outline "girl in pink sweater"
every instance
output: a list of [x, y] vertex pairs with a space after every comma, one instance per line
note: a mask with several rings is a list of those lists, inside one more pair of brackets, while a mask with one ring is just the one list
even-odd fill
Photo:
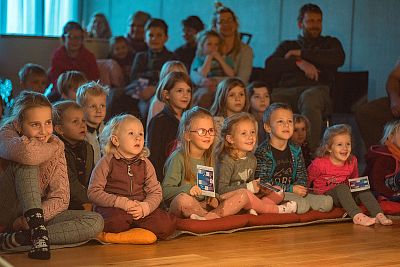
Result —
[[103, 217], [105, 221], [104, 231], [115, 233], [126, 231], [134, 227], [139, 227], [152, 231], [158, 238], [165, 239], [175, 231], [176, 225], [176, 218], [159, 208], [162, 198], [162, 190], [156, 176], [155, 170], [152, 164], [147, 158], [149, 153], [147, 148], [144, 147], [144, 131], [143, 126], [139, 119], [131, 115], [120, 115], [111, 119], [105, 127], [101, 135], [100, 140], [105, 156], [103, 156], [97, 164], [92, 173], [88, 189], [88, 196], [95, 206], [95, 211], [99, 212]]
[[[327, 128], [324, 134], [322, 142], [317, 151], [317, 157], [308, 168], [309, 184], [313, 186], [313, 189], [316, 194], [323, 194], [330, 195], [333, 199], [335, 205], [343, 207], [352, 218], [354, 223], [364, 226], [369, 226], [378, 223], [385, 225], [391, 225], [392, 221], [386, 217], [374, 196], [369, 190], [365, 190], [356, 192], [351, 192], [348, 183], [348, 178], [358, 178], [358, 173], [357, 158], [351, 154], [351, 130], [350, 126], [343, 124], [339, 124]], [[361, 209], [357, 205], [360, 201], [368, 210], [372, 218], [362, 213]]]
[[39, 93], [24, 91], [16, 99], [11, 115], [3, 120], [0, 129], [0, 225], [6, 228], [7, 233], [0, 233], [0, 249], [11, 249], [18, 246], [32, 245], [28, 257], [39, 259], [50, 259], [50, 244], [67, 244], [81, 242], [95, 237], [103, 229], [103, 220], [99, 215], [93, 212], [67, 210], [70, 198], [65, 156], [63, 142], [53, 134], [52, 117], [52, 107], [46, 97]]

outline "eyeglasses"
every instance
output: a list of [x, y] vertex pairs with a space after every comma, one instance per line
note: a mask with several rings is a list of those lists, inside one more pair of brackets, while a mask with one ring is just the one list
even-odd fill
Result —
[[214, 136], [216, 135], [215, 130], [214, 128], [211, 128], [207, 130], [208, 129], [202, 128], [198, 128], [200, 129], [189, 131], [195, 133], [196, 133], [200, 136], [206, 136], [207, 132], [210, 136]]

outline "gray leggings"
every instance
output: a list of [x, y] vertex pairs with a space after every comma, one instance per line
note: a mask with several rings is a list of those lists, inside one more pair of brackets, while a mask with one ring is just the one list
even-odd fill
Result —
[[[6, 168], [4, 172], [0, 174], [0, 225], [7, 227], [7, 229], [12, 229], [12, 225], [16, 218], [23, 215], [28, 210], [34, 208], [42, 208], [41, 203], [41, 196], [39, 182], [39, 167], [24, 165], [11, 162]], [[46, 223], [49, 234], [49, 239], [51, 244], [61, 245], [82, 242], [88, 240], [97, 236], [103, 229], [104, 222], [101, 216], [94, 212], [75, 210], [67, 210], [58, 214]]]
[[297, 202], [297, 214], [301, 214], [306, 213], [309, 209], [316, 210], [322, 212], [328, 212], [332, 210], [333, 204], [332, 198], [329, 196], [322, 195], [308, 194], [304, 197], [302, 197], [294, 193], [286, 192], [285, 191], [285, 195], [284, 200], [293, 201]]
[[358, 205], [361, 202], [367, 209], [372, 217], [374, 217], [379, 213], [383, 213], [383, 212], [376, 199], [373, 195], [369, 190], [356, 192], [351, 193], [349, 187], [345, 184], [339, 184], [334, 188], [326, 192], [326, 194], [331, 196], [334, 202], [334, 206], [343, 207], [352, 219], [356, 214], [357, 214], [362, 212]]

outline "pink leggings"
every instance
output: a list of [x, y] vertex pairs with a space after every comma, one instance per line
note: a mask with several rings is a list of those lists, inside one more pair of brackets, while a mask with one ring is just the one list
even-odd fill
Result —
[[185, 193], [182, 193], [176, 196], [171, 202], [169, 212], [179, 217], [189, 217], [193, 214], [203, 217], [207, 219], [213, 219], [227, 216], [232, 215], [237, 213], [249, 203], [249, 197], [248, 199], [247, 189], [241, 189], [230, 192], [221, 195], [221, 202], [218, 207], [213, 210], [209, 211], [206, 210], [206, 201], [198, 201], [196, 198]]
[[206, 208], [206, 201], [199, 201], [195, 198], [185, 193], [178, 194], [171, 202], [169, 211], [173, 214], [179, 217], [190, 217], [190, 215], [195, 214], [206, 218], [207, 219], [213, 219], [236, 214], [242, 209], [248, 210], [249, 209], [253, 209], [259, 213], [278, 213], [278, 208], [277, 203], [279, 203], [283, 200], [283, 196], [274, 192], [260, 199], [247, 189], [238, 189], [221, 195], [221, 202], [215, 210], [207, 211]]
[[283, 201], [284, 197], [284, 194], [280, 194], [273, 192], [268, 195], [261, 198], [261, 199], [248, 190], [247, 189], [247, 193], [249, 201], [247, 205], [243, 208], [247, 210], [249, 209], [253, 209], [258, 213], [278, 213], [278, 208], [277, 204], [278, 204]]

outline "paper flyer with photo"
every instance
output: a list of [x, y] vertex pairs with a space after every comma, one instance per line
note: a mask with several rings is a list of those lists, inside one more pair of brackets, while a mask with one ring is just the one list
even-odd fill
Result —
[[215, 197], [215, 185], [214, 172], [214, 168], [212, 167], [205, 166], [201, 165], [197, 165], [197, 184], [200, 188], [202, 191], [202, 195], [206, 196]]
[[365, 176], [361, 177], [349, 179], [348, 179], [350, 191], [352, 192], [356, 192], [365, 190], [370, 189], [370, 185], [369, 183], [368, 176]]

